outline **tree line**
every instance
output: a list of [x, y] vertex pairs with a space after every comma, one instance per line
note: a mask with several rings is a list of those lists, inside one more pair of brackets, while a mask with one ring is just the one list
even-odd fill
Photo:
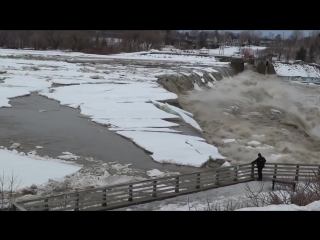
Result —
[[220, 44], [226, 43], [233, 38], [237, 38], [239, 46], [246, 45], [259, 45], [260, 41], [264, 39], [273, 39], [273, 44], [263, 51], [260, 51], [261, 55], [270, 54], [274, 54], [278, 56], [278, 60], [287, 60], [296, 59], [311, 62], [320, 61], [320, 30], [315, 30], [310, 32], [309, 36], [305, 36], [302, 30], [293, 30], [291, 34], [285, 38], [279, 34], [275, 36], [270, 32], [267, 36], [263, 36], [261, 31], [255, 30], [247, 30], [236, 33], [230, 31], [212, 30], [112, 30], [0, 30], [0, 47], [5, 48], [42, 50], [62, 50], [77, 51], [95, 54], [113, 54], [123, 52], [146, 51], [152, 49], [159, 49], [165, 45], [174, 45], [179, 48], [188, 35], [196, 38], [198, 48], [207, 47], [208, 40], [214, 39]]
[[278, 60], [282, 60], [287, 61], [295, 59], [300, 60], [307, 62], [316, 62], [320, 60], [320, 31], [316, 30], [310, 31], [309, 35], [305, 36], [304, 32], [300, 30], [293, 30], [291, 34], [286, 38], [285, 38], [279, 34], [274, 37], [275, 44], [269, 47], [263, 51], [261, 51], [261, 54], [274, 54], [278, 56]]
[[118, 36], [116, 37], [108, 33], [108, 30], [0, 30], [0, 47], [4, 48], [21, 49], [48, 50], [66, 50], [97, 54], [112, 54], [119, 53], [123, 51], [128, 52], [145, 50], [149, 50], [153, 48], [160, 48], [163, 41], [163, 37], [158, 30], [118, 30]]

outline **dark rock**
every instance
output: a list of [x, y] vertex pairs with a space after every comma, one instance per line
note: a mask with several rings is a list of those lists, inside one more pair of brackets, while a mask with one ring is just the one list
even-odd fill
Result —
[[23, 189], [22, 190], [22, 194], [25, 195], [29, 195], [27, 194], [34, 195], [38, 192], [37, 191], [36, 189], [25, 188]]

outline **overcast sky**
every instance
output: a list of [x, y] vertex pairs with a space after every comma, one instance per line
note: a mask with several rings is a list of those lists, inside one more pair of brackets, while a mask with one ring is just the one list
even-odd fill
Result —
[[[292, 32], [294, 30], [258, 30], [260, 31], [266, 36], [271, 32], [276, 36], [277, 34], [281, 34], [282, 37], [283, 33], [285, 38], [289, 36]], [[309, 35], [309, 31], [314, 31], [312, 30], [303, 30], [303, 31], [306, 37], [307, 36]], [[231, 31], [236, 32], [240, 32], [244, 30], [228, 30]]]

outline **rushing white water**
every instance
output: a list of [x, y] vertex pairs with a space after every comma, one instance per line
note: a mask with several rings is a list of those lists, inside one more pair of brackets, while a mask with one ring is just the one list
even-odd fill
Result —
[[[221, 154], [236, 162], [249, 162], [255, 159], [259, 151], [266, 157], [267, 161], [286, 162], [320, 163], [320, 115], [319, 106], [320, 86], [286, 82], [273, 75], [266, 76], [250, 71], [246, 71], [232, 78], [227, 78], [215, 83], [215, 87], [209, 90], [193, 91], [185, 96], [180, 96], [179, 100], [184, 109], [193, 113], [196, 120], [201, 125], [207, 140], [217, 146]], [[227, 139], [236, 139], [233, 141], [222, 141]]]

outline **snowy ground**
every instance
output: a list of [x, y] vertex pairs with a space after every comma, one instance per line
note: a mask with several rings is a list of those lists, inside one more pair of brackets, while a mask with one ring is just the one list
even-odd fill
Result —
[[[228, 47], [224, 48], [224, 51], [222, 55], [229, 56], [238, 56], [239, 48], [240, 47]], [[267, 47], [255, 46], [249, 46], [251, 47], [246, 46], [245, 47], [241, 47], [241, 49], [244, 49], [252, 53], [253, 54], [258, 50], [263, 50]], [[219, 55], [219, 49], [211, 49], [210, 51], [209, 49], [209, 54], [218, 55]]]
[[[12, 57], [17, 57], [17, 54], [26, 56], [24, 57], [42, 58], [44, 57], [48, 59], [55, 60], [57, 59], [62, 60], [75, 61], [84, 60], [87, 62], [101, 60], [109, 61], [118, 59], [119, 60], [144, 60], [148, 61], [169, 62], [181, 62], [195, 64], [220, 65], [225, 65], [226, 63], [219, 62], [212, 56], [184, 56], [179, 53], [175, 54], [171, 51], [166, 54], [166, 52], [152, 50], [150, 51], [128, 53], [124, 53], [111, 55], [102, 55], [86, 54], [75, 52], [46, 51], [21, 50], [1, 49], [1, 56]], [[162, 53], [160, 54], [151, 54], [153, 53]]]
[[306, 64], [289, 64], [278, 62], [274, 62], [273, 65], [278, 76], [295, 77], [315, 78], [320, 78], [320, 71], [317, 67]]
[[[224, 48], [224, 52], [220, 52], [222, 51], [218, 49], [208, 49], [208, 55], [211, 56], [216, 56], [220, 55], [229, 56], [241, 56], [241, 54], [239, 54], [239, 47], [231, 46], [227, 46]], [[151, 52], [157, 53], [161, 53], [165, 54], [166, 53], [171, 55], [166, 56], [166, 58], [173, 55], [170, 54], [174, 53], [179, 54], [200, 54], [201, 52], [201, 50], [182, 50], [176, 49], [172, 47], [168, 47], [161, 49], [161, 51], [155, 50], [154, 50]], [[266, 49], [266, 47], [258, 46], [244, 46], [246, 47], [241, 47], [241, 49], [245, 49], [250, 52], [254, 54], [257, 50], [262, 50]]]
[[239, 211], [320, 211], [320, 201], [316, 201], [304, 206], [298, 206], [294, 204], [286, 205], [271, 205], [263, 207], [257, 207], [243, 208], [236, 210]]

